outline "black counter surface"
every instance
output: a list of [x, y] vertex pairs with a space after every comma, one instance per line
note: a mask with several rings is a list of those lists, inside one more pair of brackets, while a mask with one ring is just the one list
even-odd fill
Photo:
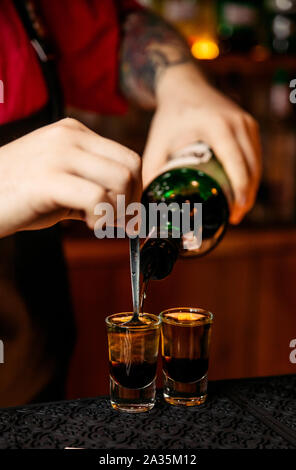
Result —
[[14, 408], [0, 409], [0, 449], [35, 448], [55, 448], [76, 447], [100, 449], [255, 449], [296, 449], [296, 375], [274, 377], [210, 382], [208, 400], [203, 406], [186, 408], [171, 406], [164, 402], [160, 391], [158, 391], [156, 406], [149, 412], [140, 414], [129, 414], [113, 410], [110, 406], [108, 397], [102, 397], [31, 405]]

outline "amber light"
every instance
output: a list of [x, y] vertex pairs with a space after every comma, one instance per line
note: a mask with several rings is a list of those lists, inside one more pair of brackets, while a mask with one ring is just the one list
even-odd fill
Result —
[[195, 58], [205, 60], [209, 60], [217, 58], [219, 55], [219, 48], [217, 44], [214, 40], [210, 39], [201, 38], [199, 39], [195, 39], [192, 44], [191, 49], [192, 54]]

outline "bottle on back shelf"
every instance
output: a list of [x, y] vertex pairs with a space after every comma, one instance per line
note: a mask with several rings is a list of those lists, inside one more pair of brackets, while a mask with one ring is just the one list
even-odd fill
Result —
[[296, 0], [264, 0], [264, 12], [266, 19], [266, 27], [269, 47], [273, 53], [280, 54], [294, 54], [296, 51]]
[[290, 91], [289, 84], [289, 75], [287, 71], [283, 69], [278, 69], [275, 73], [272, 82], [270, 92], [269, 115], [263, 127], [263, 146], [265, 158], [264, 163], [264, 184], [267, 194], [267, 198], [264, 216], [265, 221], [275, 223], [279, 222], [292, 223], [295, 219], [295, 192], [296, 186], [295, 182], [296, 172], [296, 147], [295, 118], [293, 115], [293, 108], [289, 98]]
[[[209, 147], [201, 141], [189, 146], [173, 155], [164, 172], [152, 181], [143, 194], [142, 201], [146, 208], [147, 215], [149, 203], [164, 203], [168, 206], [172, 203], [176, 203], [180, 209], [183, 203], [190, 203], [190, 227], [186, 234], [181, 231], [182, 223], [177, 227], [172, 227], [172, 221], [164, 221], [160, 220], [155, 228], [157, 235], [154, 239], [148, 236], [141, 249], [141, 268], [144, 279], [163, 279], [170, 273], [178, 257], [188, 257], [204, 255], [214, 248], [222, 238], [227, 227], [229, 215], [229, 205], [232, 199], [232, 190], [228, 179], [222, 167]], [[202, 203], [202, 213], [201, 240], [197, 239], [193, 232], [194, 203]], [[172, 236], [173, 230], [179, 230], [178, 239]], [[160, 233], [169, 227], [165, 239]]]

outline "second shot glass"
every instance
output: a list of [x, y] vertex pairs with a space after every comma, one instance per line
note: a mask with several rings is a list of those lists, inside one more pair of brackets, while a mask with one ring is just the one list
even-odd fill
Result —
[[209, 351], [213, 318], [212, 313], [200, 308], [186, 308], [171, 308], [160, 313], [161, 323], [161, 346], [163, 373], [163, 391], [164, 399], [169, 403], [173, 405], [181, 405], [190, 406], [199, 405], [205, 402], [207, 395], [207, 384], [209, 355]]

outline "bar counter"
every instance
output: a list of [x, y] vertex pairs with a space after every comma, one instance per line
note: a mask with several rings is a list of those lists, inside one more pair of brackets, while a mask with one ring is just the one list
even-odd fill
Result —
[[164, 402], [159, 389], [155, 407], [149, 413], [135, 414], [128, 414], [111, 409], [108, 397], [87, 398], [78, 400], [38, 404], [0, 410], [0, 449], [28, 449], [77, 447], [92, 449], [260, 449], [296, 449], [296, 402], [295, 397], [296, 375], [273, 377], [209, 382], [209, 400], [199, 407], [173, 407]]

